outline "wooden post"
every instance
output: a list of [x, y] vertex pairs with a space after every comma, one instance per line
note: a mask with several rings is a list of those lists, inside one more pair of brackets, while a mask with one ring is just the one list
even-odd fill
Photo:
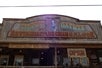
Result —
[[57, 68], [57, 48], [55, 46], [55, 68]]

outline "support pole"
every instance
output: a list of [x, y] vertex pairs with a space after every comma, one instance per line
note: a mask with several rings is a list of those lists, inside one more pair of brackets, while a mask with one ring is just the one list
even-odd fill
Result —
[[55, 68], [57, 68], [57, 48], [55, 46]]

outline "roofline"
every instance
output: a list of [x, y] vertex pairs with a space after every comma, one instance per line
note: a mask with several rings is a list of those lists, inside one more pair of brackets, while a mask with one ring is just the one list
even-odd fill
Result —
[[37, 15], [25, 18], [28, 19], [41, 16], [51, 16], [49, 15], [54, 16], [59, 16], [68, 17], [74, 19], [76, 19], [78, 22], [79, 20], [80, 19], [69, 16], [57, 14], [44, 14], [40, 15]]
[[4, 18], [2, 19], [7, 21], [10, 20], [20, 20], [24, 21], [26, 19], [20, 18]]
[[78, 20], [81, 22], [91, 22], [96, 23], [96, 22], [100, 23], [102, 21], [98, 20]]
[[2, 19], [7, 21], [10, 20], [15, 20], [13, 21], [18, 20], [23, 21], [28, 19], [37, 17], [42, 16], [46, 16], [48, 15], [51, 16], [49, 15], [54, 16], [61, 16], [71, 18], [76, 20], [80, 22], [94, 22], [92, 23], [96, 22], [94, 23], [98, 22], [102, 22], [99, 20], [80, 20], [80, 19], [69, 16], [57, 14], [44, 14], [40, 15], [37, 15], [25, 18], [4, 18]]

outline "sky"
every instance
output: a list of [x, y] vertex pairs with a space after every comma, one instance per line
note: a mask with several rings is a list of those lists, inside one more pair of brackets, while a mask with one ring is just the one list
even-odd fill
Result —
[[48, 6], [46, 5], [91, 5], [98, 4], [98, 5], [102, 4], [102, 0], [0, 0], [0, 6], [31, 6], [42, 5], [47, 7], [0, 7], [0, 23], [2, 23], [4, 17], [5, 18], [25, 18], [37, 15], [46, 14], [59, 14], [69, 16], [80, 19], [81, 20], [100, 20], [102, 23], [102, 6], [64, 6], [60, 7], [62, 6], [58, 7]]

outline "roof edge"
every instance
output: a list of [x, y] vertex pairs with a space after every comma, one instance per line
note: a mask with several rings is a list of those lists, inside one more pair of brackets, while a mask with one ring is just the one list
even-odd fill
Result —
[[79, 20], [80, 19], [69, 16], [58, 14], [44, 14], [40, 15], [37, 15], [25, 18], [28, 19], [41, 16], [60, 16], [67, 17], [78, 20], [79, 22]]
[[7, 20], [5, 21], [12, 20], [26, 20], [22, 18], [3, 18], [3, 20]]

